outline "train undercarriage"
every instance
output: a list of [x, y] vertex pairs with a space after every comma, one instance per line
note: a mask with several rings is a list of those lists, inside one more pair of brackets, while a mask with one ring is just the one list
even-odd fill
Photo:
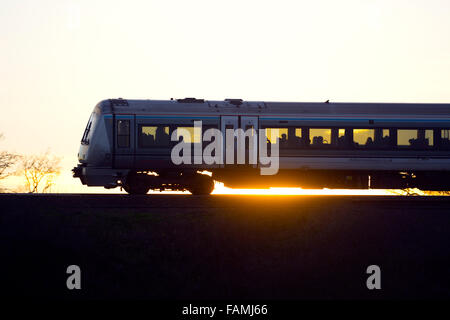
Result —
[[128, 194], [146, 194], [150, 189], [162, 191], [166, 190], [177, 191], [188, 191], [195, 195], [206, 195], [211, 193], [214, 188], [214, 180], [209, 176], [195, 172], [183, 171], [185, 172], [168, 171], [158, 172], [160, 173], [141, 171], [132, 171], [127, 176], [125, 180], [120, 185]]
[[414, 172], [382, 171], [308, 170], [280, 170], [276, 176], [261, 176], [258, 169], [246, 168], [215, 169], [209, 174], [203, 174], [193, 169], [187, 170], [134, 171], [115, 172], [114, 177], [111, 169], [97, 173], [98, 179], [87, 181], [79, 167], [74, 169], [74, 177], [79, 177], [84, 184], [102, 186], [109, 188], [122, 187], [128, 194], [145, 194], [150, 190], [157, 190], [188, 191], [195, 195], [208, 195], [214, 190], [214, 181], [223, 182], [225, 186], [232, 188], [258, 188], [281, 187], [300, 187], [306, 189], [320, 189], [324, 188], [337, 189], [398, 189], [417, 188], [422, 190], [439, 191], [450, 190], [450, 172], [444, 171], [418, 171]]

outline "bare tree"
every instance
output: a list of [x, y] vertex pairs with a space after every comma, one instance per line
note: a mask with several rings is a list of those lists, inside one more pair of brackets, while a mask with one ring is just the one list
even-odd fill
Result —
[[49, 192], [54, 183], [54, 180], [60, 171], [60, 158], [50, 155], [47, 151], [47, 153], [40, 155], [23, 156], [22, 161], [22, 171], [26, 181], [26, 185], [29, 192], [33, 193], [42, 192]]
[[[5, 151], [1, 151], [0, 154], [0, 180], [5, 178], [14, 173], [14, 172], [15, 171], [11, 170], [14, 165], [17, 161], [19, 157], [20, 156]], [[0, 132], [0, 141], [4, 136]]]
[[1, 151], [3, 152], [0, 152], [0, 180], [5, 178], [12, 174], [14, 172], [10, 170], [16, 162], [18, 158], [18, 156], [5, 151]]

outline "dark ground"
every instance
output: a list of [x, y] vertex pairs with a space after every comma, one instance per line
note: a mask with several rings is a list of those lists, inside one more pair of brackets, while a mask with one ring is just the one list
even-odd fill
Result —
[[[123, 195], [7, 195], [0, 195], [0, 227], [1, 295], [10, 298], [21, 297], [71, 299], [75, 298], [224, 299], [384, 299], [450, 298], [450, 198], [426, 197], [296, 196], [216, 196], [164, 195], [133, 196]], [[82, 290], [66, 290], [66, 267], [73, 264], [80, 265], [82, 273]], [[382, 290], [369, 291], [366, 287], [366, 268], [373, 264], [380, 265]]]

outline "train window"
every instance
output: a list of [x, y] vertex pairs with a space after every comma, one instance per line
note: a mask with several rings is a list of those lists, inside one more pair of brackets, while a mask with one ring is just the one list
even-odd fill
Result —
[[265, 128], [265, 133], [268, 140], [268, 143], [275, 144], [277, 141], [277, 137], [280, 144], [280, 145], [284, 144], [283, 145], [287, 143], [288, 139], [288, 129], [286, 128]]
[[120, 148], [129, 148], [130, 146], [130, 120], [118, 120], [117, 123], [117, 146]]
[[342, 139], [341, 140], [345, 138], [345, 129], [338, 129], [338, 139]]
[[397, 145], [402, 148], [421, 149], [428, 148], [434, 145], [433, 130], [417, 129], [397, 129]]
[[442, 129], [441, 131], [440, 146], [441, 148], [446, 149], [450, 149], [450, 129]]
[[415, 129], [400, 129], [398, 130], [397, 131], [397, 146], [404, 147], [410, 147], [415, 139], [417, 139], [417, 130]]
[[390, 129], [376, 128], [374, 130], [374, 138], [373, 136], [374, 147], [383, 149], [390, 148], [392, 147], [391, 138], [391, 134]]
[[295, 148], [298, 147], [302, 147], [310, 143], [306, 143], [305, 138], [302, 134], [302, 128], [295, 128], [291, 127], [289, 128], [288, 129], [289, 133], [289, 137], [290, 137], [288, 145], [291, 147]]
[[90, 130], [92, 125], [94, 114], [95, 113], [92, 113], [89, 119], [84, 132], [83, 135], [81, 142], [83, 144], [89, 144], [89, 140], [88, 138]]
[[[202, 132], [201, 128], [191, 127], [177, 127], [177, 138], [178, 140], [183, 136], [183, 141], [187, 143], [200, 143], [202, 140]], [[188, 131], [189, 135], [184, 136], [181, 134], [180, 129], [183, 129]]]
[[[428, 142], [428, 146], [434, 146], [434, 136], [432, 128], [431, 130], [424, 130], [425, 132], [425, 141]], [[420, 135], [420, 129], [419, 131], [419, 137]]]
[[287, 128], [265, 128], [265, 133], [269, 144], [270, 143], [275, 144], [277, 137], [280, 144], [280, 148], [282, 149], [295, 148], [303, 146], [302, 139], [302, 128], [289, 127]]
[[375, 139], [375, 129], [353, 129], [353, 140], [355, 147], [374, 147], [375, 145], [374, 141]]
[[332, 129], [325, 129], [311, 128], [309, 133], [311, 141], [312, 141], [311, 146], [314, 147], [319, 147], [326, 146], [331, 144], [331, 133]]
[[341, 148], [345, 146], [346, 144], [345, 134], [346, 130], [344, 129], [336, 128], [332, 128], [331, 131], [331, 144], [336, 147]]
[[153, 147], [168, 147], [170, 143], [169, 126], [165, 126], [140, 126], [139, 135], [139, 146], [144, 148]]

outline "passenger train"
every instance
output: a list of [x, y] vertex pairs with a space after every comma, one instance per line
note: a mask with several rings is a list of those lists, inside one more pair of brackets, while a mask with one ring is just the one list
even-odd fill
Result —
[[[90, 117], [83, 135], [78, 155], [79, 165], [73, 169], [74, 176], [87, 186], [120, 187], [130, 194], [145, 194], [150, 190], [187, 190], [194, 194], [210, 194], [214, 187], [214, 180], [219, 181], [230, 187], [250, 187], [293, 186], [305, 188], [383, 188], [418, 188], [424, 190], [450, 190], [450, 104], [365, 103], [301, 102], [279, 102], [245, 101], [238, 99], [228, 99], [217, 101], [192, 98], [161, 100], [128, 100], [120, 98], [103, 100], [96, 105]], [[193, 150], [196, 144], [205, 143], [194, 129], [194, 121], [201, 121], [203, 130], [210, 128], [254, 129], [265, 130], [268, 145], [279, 143], [279, 169], [276, 175], [260, 175], [260, 164], [195, 163], [175, 165], [171, 159], [171, 150], [178, 142], [170, 139], [174, 130], [182, 128], [192, 132], [191, 142]], [[213, 173], [205, 176], [204, 171]]]

